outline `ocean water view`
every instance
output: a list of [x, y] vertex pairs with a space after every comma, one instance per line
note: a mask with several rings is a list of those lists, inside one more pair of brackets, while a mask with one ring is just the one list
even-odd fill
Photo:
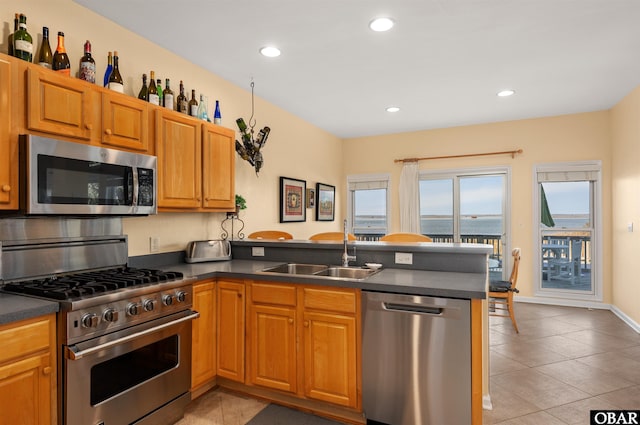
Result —
[[[461, 216], [461, 235], [487, 235], [498, 236], [502, 234], [502, 216], [489, 215], [485, 216], [480, 215], [478, 216]], [[451, 217], [434, 216], [421, 216], [421, 233], [433, 236], [440, 235], [451, 235], [453, 232], [453, 222]], [[385, 233], [384, 226], [385, 218], [382, 216], [356, 216], [354, 221], [353, 232], [357, 234], [381, 234]], [[569, 215], [571, 216], [554, 217], [555, 225], [552, 229], [579, 229], [584, 228], [589, 224], [588, 215]]]

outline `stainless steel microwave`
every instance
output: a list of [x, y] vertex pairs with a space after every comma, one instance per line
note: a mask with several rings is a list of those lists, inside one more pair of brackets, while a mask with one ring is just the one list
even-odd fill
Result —
[[153, 156], [57, 140], [31, 135], [20, 135], [21, 196], [21, 208], [27, 215], [148, 215], [157, 213], [156, 193], [157, 171], [157, 158]]

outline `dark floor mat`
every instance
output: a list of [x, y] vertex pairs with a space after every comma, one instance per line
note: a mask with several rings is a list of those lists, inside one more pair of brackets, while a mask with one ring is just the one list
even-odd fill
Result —
[[274, 404], [270, 404], [253, 418], [247, 425], [342, 425], [342, 422], [337, 422], [320, 417], [295, 410]]

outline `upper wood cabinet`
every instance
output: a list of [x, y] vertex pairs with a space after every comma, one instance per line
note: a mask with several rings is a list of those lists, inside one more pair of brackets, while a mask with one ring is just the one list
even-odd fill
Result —
[[149, 119], [148, 104], [137, 99], [118, 93], [104, 92], [102, 95], [102, 130], [101, 143], [105, 145], [143, 153], [151, 153], [154, 149], [150, 149], [149, 136]]
[[187, 116], [168, 111], [156, 109], [156, 152], [158, 159], [158, 207], [196, 209], [200, 207], [202, 202], [201, 179], [202, 174], [201, 137], [201, 123]]
[[203, 156], [203, 199], [202, 206], [206, 209], [234, 210], [235, 206], [235, 134], [233, 130], [211, 124], [203, 124], [202, 152]]
[[15, 79], [12, 70], [14, 60], [6, 60], [0, 57], [0, 209], [17, 209], [19, 200], [18, 191], [18, 150], [17, 135], [12, 133], [12, 89]]
[[43, 68], [31, 67], [27, 68], [27, 90], [28, 94], [27, 107], [27, 129], [88, 141], [99, 138], [100, 124], [96, 118], [94, 112], [99, 100], [98, 95], [89, 84], [55, 73]]

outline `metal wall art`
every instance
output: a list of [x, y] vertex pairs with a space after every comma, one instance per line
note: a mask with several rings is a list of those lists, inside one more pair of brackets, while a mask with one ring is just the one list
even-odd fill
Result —
[[242, 158], [250, 163], [255, 168], [256, 176], [263, 165], [264, 161], [261, 150], [265, 144], [270, 133], [270, 127], [266, 126], [261, 129], [254, 139], [254, 127], [256, 123], [254, 116], [254, 83], [252, 80], [251, 85], [251, 98], [252, 110], [248, 128], [243, 118], [238, 118], [236, 121], [242, 137], [242, 144], [236, 139], [235, 146], [237, 152]]

